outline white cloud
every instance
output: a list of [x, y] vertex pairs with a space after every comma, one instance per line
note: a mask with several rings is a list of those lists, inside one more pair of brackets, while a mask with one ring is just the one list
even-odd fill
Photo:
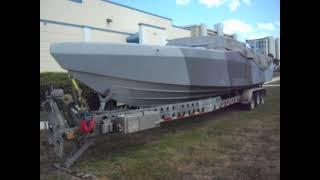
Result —
[[275, 30], [275, 28], [273, 24], [271, 23], [257, 23], [257, 27], [260, 29], [262, 29], [266, 30], [271, 31]]
[[227, 1], [225, 0], [199, 0], [199, 3], [202, 4], [206, 5], [208, 8], [214, 7], [218, 7], [222, 5]]
[[272, 35], [277, 35], [277, 32], [273, 31], [272, 32], [268, 31], [263, 30], [265, 29], [257, 28], [257, 26], [247, 23], [238, 19], [228, 19], [222, 22], [224, 26], [223, 31], [225, 34], [229, 34], [230, 35], [236, 33], [239, 41], [245, 42], [246, 39], [256, 39], [261, 38]]
[[252, 26], [246, 23], [241, 21], [242, 20], [232, 19], [228, 19], [230, 20], [226, 20], [223, 22], [224, 28], [224, 33], [228, 34], [239, 33], [247, 33], [251, 32], [253, 28], [252, 27]]
[[[198, 0], [199, 3], [205, 5], [209, 8], [223, 6], [221, 5], [227, 4], [230, 10], [230, 11], [234, 11], [240, 6], [241, 2], [240, 0]], [[242, 0], [242, 1], [244, 4], [249, 5], [251, 4], [251, 0]]]
[[231, 0], [229, 4], [229, 7], [230, 11], [235, 11], [240, 5], [240, 0]]
[[176, 0], [176, 4], [181, 5], [186, 5], [190, 3], [190, 0]]
[[278, 22], [274, 23], [278, 26], [280, 26], [280, 21], [276, 21]]
[[245, 3], [246, 5], [250, 5], [251, 4], [251, 0], [242, 0], [244, 4]]

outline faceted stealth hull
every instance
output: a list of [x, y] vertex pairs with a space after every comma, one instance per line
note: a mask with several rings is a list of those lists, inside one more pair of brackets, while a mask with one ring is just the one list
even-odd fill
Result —
[[241, 89], [259, 85], [271, 78], [266, 76], [268, 71], [261, 70], [254, 61], [249, 60], [238, 52], [209, 49], [192, 48], [186, 47], [157, 46], [126, 44], [92, 43], [78, 43], [63, 43], [53, 44], [50, 50], [52, 55], [60, 65], [70, 73], [77, 79], [101, 94], [105, 94], [110, 89], [112, 93], [112, 98], [120, 102], [127, 104], [141, 107], [180, 102], [224, 94]]

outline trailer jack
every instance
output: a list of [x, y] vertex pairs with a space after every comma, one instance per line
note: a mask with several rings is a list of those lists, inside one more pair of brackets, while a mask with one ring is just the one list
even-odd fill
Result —
[[[48, 141], [50, 145], [53, 145], [54, 152], [59, 159], [64, 159], [65, 154], [64, 149], [65, 149], [64, 145], [66, 141], [75, 141], [76, 145], [74, 146], [72, 150], [64, 161], [63, 166], [69, 168], [81, 155], [88, 148], [93, 144], [94, 140], [93, 138], [90, 138], [90, 134], [84, 134], [79, 131], [80, 114], [83, 113], [77, 105], [70, 106], [71, 103], [67, 104], [65, 100], [65, 96], [62, 89], [55, 89], [51, 88], [46, 94], [46, 101], [42, 104], [43, 108], [48, 114], [48, 127], [47, 131], [49, 132]], [[66, 120], [64, 115], [72, 113], [70, 119]], [[65, 112], [67, 106], [69, 108], [70, 112]], [[62, 111], [59, 109], [63, 109], [65, 111]]]

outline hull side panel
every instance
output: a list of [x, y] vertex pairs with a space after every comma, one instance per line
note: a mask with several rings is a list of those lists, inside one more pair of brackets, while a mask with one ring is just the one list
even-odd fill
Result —
[[111, 90], [115, 100], [131, 105], [142, 106], [149, 106], [174, 102], [180, 102], [225, 94], [242, 89], [255, 86], [264, 82], [272, 78], [273, 70], [271, 65], [265, 72], [259, 68], [255, 61], [248, 59], [239, 52], [235, 51], [214, 50], [191, 48], [156, 46], [98, 43], [63, 43], [54, 45], [51, 49], [51, 53], [61, 66], [75, 76], [74, 77], [99, 93], [103, 95], [106, 91]]
[[190, 80], [190, 84], [194, 86], [206, 86], [223, 87], [227, 87], [231, 86], [227, 69], [228, 65], [224, 51], [205, 51], [207, 52], [196, 51], [193, 49], [181, 49], [184, 55], [187, 66], [188, 74]]
[[74, 77], [90, 87], [101, 94], [103, 94], [108, 90], [112, 90], [112, 98], [122, 103], [138, 106], [151, 106], [155, 105], [172, 103], [177, 102], [182, 102], [191, 100], [196, 99], [200, 99], [230, 93], [237, 90], [243, 89], [245, 87], [214, 87], [180, 86], [176, 85], [164, 84], [148, 83], [115, 78], [103, 76], [87, 73], [71, 71], [70, 72]]

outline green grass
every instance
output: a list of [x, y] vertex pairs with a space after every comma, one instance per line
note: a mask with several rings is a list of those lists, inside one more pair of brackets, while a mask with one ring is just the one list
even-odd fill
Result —
[[280, 84], [280, 80], [276, 81], [273, 82], [267, 84], [269, 85], [275, 85]]
[[280, 88], [276, 87], [268, 88], [268, 93], [265, 104], [260, 106], [253, 111], [244, 111], [235, 106], [219, 111], [192, 118], [165, 124], [161, 127], [125, 136], [99, 138], [96, 146], [89, 149], [75, 165], [75, 168], [92, 173], [101, 178], [110, 179], [279, 179], [280, 171]]

